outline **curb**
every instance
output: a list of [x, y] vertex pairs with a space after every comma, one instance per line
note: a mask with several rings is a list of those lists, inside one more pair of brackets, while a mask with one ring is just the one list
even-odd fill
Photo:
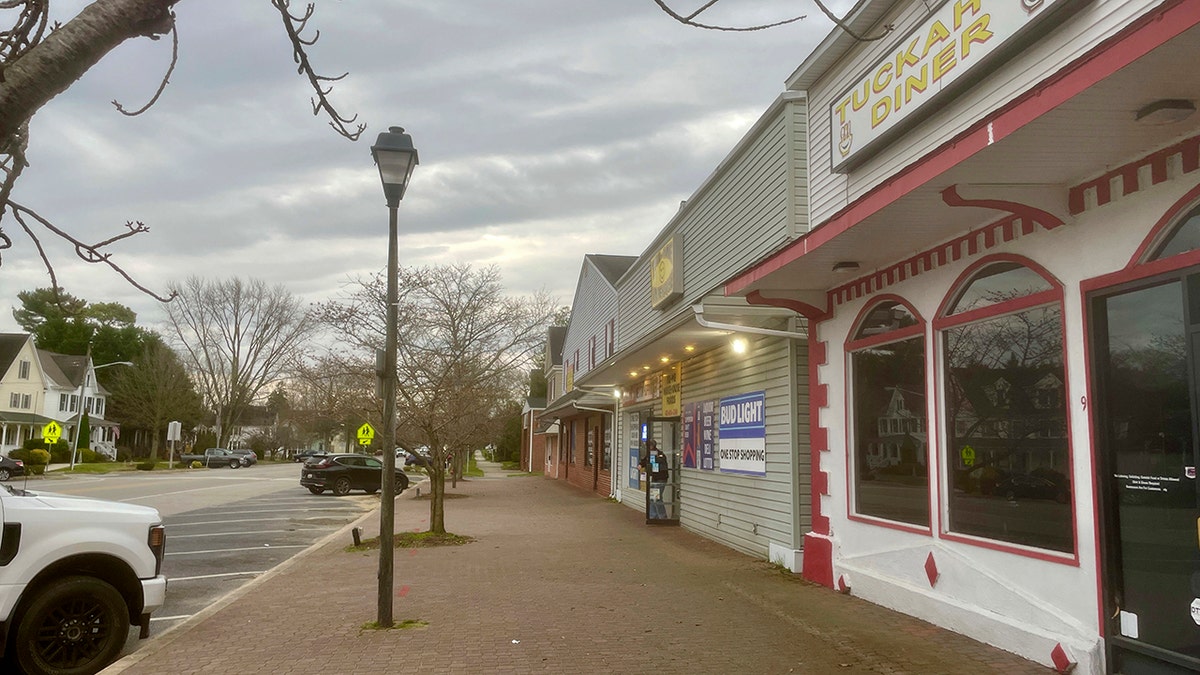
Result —
[[[231, 591], [213, 603], [152, 639], [143, 647], [119, 659], [98, 673], [98, 675], [117, 675], [143, 660], [158, 653], [185, 635], [205, 620], [241, 598], [262, 583], [287, 570], [313, 553], [340, 537], [344, 536], [363, 522], [377, 515], [381, 507], [377, 507], [366, 512], [357, 519], [311, 545], [282, 563], [238, 588]], [[416, 488], [428, 481], [428, 477], [409, 487]]]

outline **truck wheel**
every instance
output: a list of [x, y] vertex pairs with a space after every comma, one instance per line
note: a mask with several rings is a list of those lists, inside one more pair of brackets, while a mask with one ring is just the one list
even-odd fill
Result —
[[53, 673], [57, 675], [91, 675], [109, 665], [118, 655], [128, 637], [129, 613], [122, 596], [109, 584], [93, 577], [73, 576], [52, 581], [36, 594], [20, 617], [13, 644], [18, 665], [25, 673]]
[[230, 461], [229, 465], [231, 469], [237, 469], [241, 467], [241, 459], [235, 459]]
[[333, 493], [337, 495], [344, 495], [349, 494], [351, 487], [351, 482], [349, 478], [345, 477], [340, 477], [335, 482], [333, 486]]
[[312, 494], [317, 495], [324, 493], [324, 489], [316, 487], [311, 487], [311, 486], [307, 488]]

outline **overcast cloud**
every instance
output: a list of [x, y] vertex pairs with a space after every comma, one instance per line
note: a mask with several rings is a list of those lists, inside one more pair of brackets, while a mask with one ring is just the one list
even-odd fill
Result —
[[[459, 262], [498, 266], [511, 293], [545, 290], [569, 304], [583, 255], [590, 253], [638, 255], [782, 90], [784, 80], [833, 26], [806, 0], [724, 0], [707, 20], [749, 24], [809, 12], [809, 19], [790, 26], [750, 33], [725, 33], [686, 27], [665, 16], [651, 0], [318, 0], [311, 26], [322, 33], [310, 56], [322, 75], [350, 74], [334, 86], [332, 99], [343, 114], [356, 114], [369, 128], [357, 143], [346, 142], [310, 112], [308, 83], [297, 75], [279, 17], [267, 0], [182, 0], [177, 6], [180, 61], [160, 102], [140, 117], [122, 117], [108, 101], [137, 109], [152, 95], [170, 59], [170, 41], [138, 39], [122, 46], [33, 118], [27, 168], [12, 198], [87, 241], [117, 235], [127, 220], [144, 221], [152, 230], [115, 246], [115, 259], [140, 282], [158, 292], [186, 276], [263, 278], [315, 303], [330, 297], [351, 277], [380, 271], [386, 263], [387, 210], [368, 148], [388, 125], [401, 125], [412, 135], [421, 160], [400, 209], [400, 259], [405, 266]], [[158, 304], [103, 267], [82, 263], [60, 242], [40, 231], [65, 290], [93, 302], [117, 301], [136, 309], [140, 323], [155, 327], [165, 315]], [[0, 330], [17, 330], [10, 313], [19, 291], [51, 285], [33, 244], [10, 217], [2, 226], [15, 242], [0, 266]], [[85, 4], [78, 0], [55, 0], [55, 18], [65, 22]], [[681, 12], [700, 2], [674, 0]]]

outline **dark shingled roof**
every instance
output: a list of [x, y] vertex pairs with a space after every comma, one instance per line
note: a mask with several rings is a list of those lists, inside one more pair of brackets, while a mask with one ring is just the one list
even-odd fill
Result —
[[549, 328], [547, 339], [549, 344], [548, 347], [550, 351], [551, 361], [551, 366], [558, 366], [562, 365], [562, 350], [567, 331], [566, 327], [555, 326]]
[[21, 349], [30, 336], [26, 334], [0, 333], [0, 378], [8, 371]]

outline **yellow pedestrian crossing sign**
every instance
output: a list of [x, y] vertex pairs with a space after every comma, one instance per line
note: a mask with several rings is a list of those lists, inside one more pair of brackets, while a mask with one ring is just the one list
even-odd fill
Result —
[[375, 432], [372, 426], [368, 423], [364, 423], [357, 431], [358, 441], [360, 445], [370, 445], [373, 439]]
[[43, 427], [43, 439], [50, 443], [57, 443], [61, 437], [63, 431], [61, 425], [54, 421], [51, 421]]

